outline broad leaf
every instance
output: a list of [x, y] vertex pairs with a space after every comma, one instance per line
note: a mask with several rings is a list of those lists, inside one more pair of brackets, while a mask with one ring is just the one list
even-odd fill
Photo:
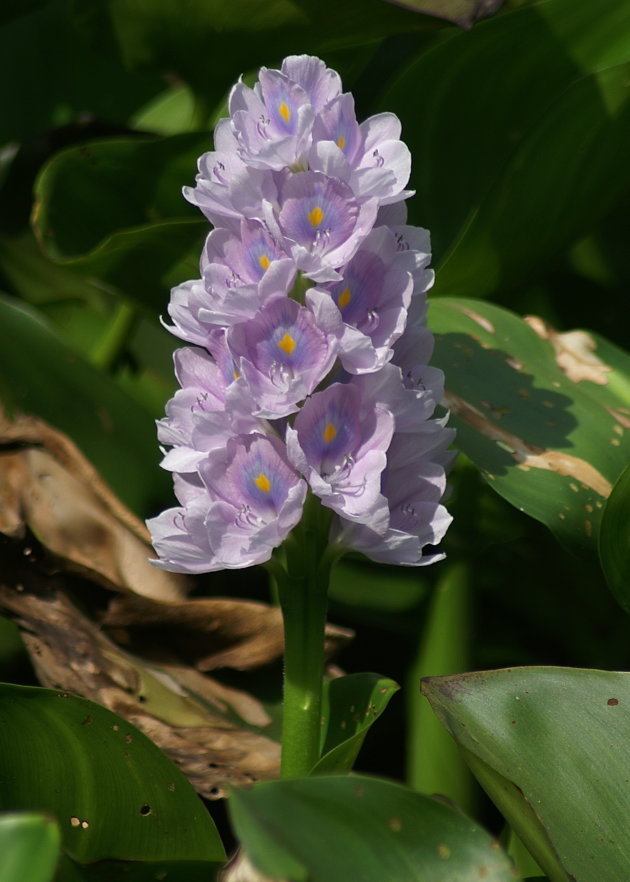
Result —
[[599, 536], [599, 549], [601, 564], [609, 586], [615, 597], [626, 611], [630, 614], [630, 466], [628, 466], [621, 475], [614, 487], [604, 509]]
[[59, 822], [64, 850], [74, 859], [84, 863], [103, 859], [142, 860], [185, 860], [222, 861], [223, 848], [211, 818], [185, 777], [146, 736], [120, 717], [86, 699], [38, 688], [4, 685], [0, 687], [0, 809], [47, 812], [55, 816]]
[[322, 754], [321, 758], [313, 770], [313, 774], [338, 774], [349, 771], [353, 766], [362, 744], [369, 729], [382, 713], [399, 687], [394, 681], [372, 673], [359, 673], [336, 678], [327, 682], [324, 690], [322, 715], [326, 721], [326, 727], [323, 733]]
[[22, 813], [0, 815], [0, 878], [5, 882], [52, 882], [59, 856], [60, 842], [60, 834], [58, 825], [53, 819], [40, 814]]
[[546, 524], [563, 543], [575, 550], [595, 550], [602, 510], [613, 484], [629, 460], [630, 447], [630, 356], [597, 335], [581, 331], [558, 334], [538, 319], [523, 320], [511, 312], [482, 301], [444, 298], [433, 301], [428, 321], [436, 336], [434, 361], [446, 374], [445, 403], [452, 411], [452, 425], [458, 429], [456, 444], [472, 460], [495, 490], [520, 509]]
[[492, 837], [463, 815], [442, 803], [390, 782], [359, 776], [326, 776], [263, 783], [248, 791], [234, 791], [229, 804], [233, 824], [246, 854], [257, 869], [274, 878], [289, 878], [298, 882], [345, 882], [349, 879], [360, 879], [364, 882], [469, 882], [474, 878], [483, 878], [487, 882], [515, 882], [516, 877], [509, 860]]
[[630, 855], [627, 832], [630, 809], [630, 783], [628, 778], [627, 746], [630, 735], [630, 674], [592, 670], [530, 667], [430, 678], [423, 682], [423, 690], [443, 724], [462, 747], [474, 773], [552, 881], [578, 879], [582, 882], [617, 882], [630, 876]]

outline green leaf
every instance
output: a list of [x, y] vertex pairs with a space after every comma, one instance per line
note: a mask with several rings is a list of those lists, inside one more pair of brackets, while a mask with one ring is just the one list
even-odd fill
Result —
[[208, 133], [156, 138], [138, 137], [97, 141], [66, 149], [57, 154], [45, 165], [36, 182], [34, 222], [37, 235], [50, 257], [85, 274], [95, 275], [154, 309], [164, 305], [169, 287], [189, 277], [198, 275], [198, 259], [203, 238], [209, 230], [208, 222], [182, 196], [182, 185], [194, 183], [198, 156], [212, 146]]
[[400, 687], [392, 680], [370, 673], [357, 673], [333, 679], [325, 684], [322, 714], [326, 723], [320, 760], [313, 769], [313, 774], [340, 774], [348, 771], [352, 768], [369, 728], [385, 710], [391, 698]]
[[289, 878], [298, 882], [344, 882], [355, 878], [367, 882], [469, 882], [474, 878], [482, 878], [488, 882], [515, 882], [515, 876], [508, 858], [488, 834], [460, 813], [442, 803], [390, 782], [360, 776], [324, 777], [265, 782], [248, 791], [233, 791], [229, 804], [233, 824], [246, 854], [259, 871], [272, 877]]
[[63, 855], [55, 882], [162, 882], [213, 882], [216, 877], [215, 871], [224, 863], [188, 860], [174, 861], [103, 861], [82, 866]]
[[[417, 221], [431, 230], [438, 267], [436, 293], [488, 296], [541, 271], [542, 264], [596, 223], [619, 199], [629, 178], [630, 116], [627, 83], [630, 42], [627, 38], [629, 0], [603, 0], [596, 4], [582, 4], [578, 11], [573, 0], [546, 0], [479, 23], [470, 33], [447, 31], [437, 43], [421, 47], [406, 69], [380, 94], [377, 108], [396, 112], [403, 121], [404, 135], [413, 155], [412, 185], [418, 193], [409, 208]], [[536, 65], [531, 65], [531, 47], [536, 46]]]
[[446, 796], [465, 810], [472, 811], [472, 778], [456, 747], [441, 726], [420, 694], [419, 683], [423, 677], [456, 673], [470, 668], [470, 636], [471, 628], [470, 577], [469, 566], [462, 564], [451, 564], [447, 562], [431, 599], [417, 655], [412, 664], [408, 676], [407, 704], [409, 725], [408, 736], [407, 781], [415, 790]]
[[60, 826], [64, 852], [81, 863], [106, 859], [137, 860], [177, 860], [218, 861], [224, 859], [223, 848], [211, 818], [186, 778], [150, 740], [126, 721], [98, 705], [78, 697], [39, 688], [4, 685], [0, 687], [0, 809], [42, 811], [55, 815]]
[[4, 882], [49, 882], [53, 879], [59, 855], [60, 843], [60, 834], [58, 824], [52, 819], [41, 814], [13, 813], [0, 816], [0, 879]]
[[599, 551], [602, 567], [611, 591], [624, 609], [630, 614], [630, 465], [623, 472], [616, 483], [608, 499], [602, 516], [599, 537]]
[[106, 52], [107, 34], [102, 30], [100, 43], [96, 51], [82, 39], [69, 13], [70, 4], [61, 0], [5, 0], [0, 11], [0, 78], [8, 86], [3, 91], [3, 111], [0, 120], [0, 145], [10, 141], [21, 141], [87, 117], [95, 118], [101, 122], [121, 123], [138, 107], [164, 87], [159, 78], [136, 74], [122, 66], [116, 52]]
[[486, 2], [482, 0], [437, 0], [397, 0], [398, 4], [414, 11], [444, 19], [466, 28], [470, 27], [478, 20], [486, 17], [495, 13], [503, 3], [503, 0], [490, 0]]
[[614, 483], [630, 457], [630, 433], [625, 431], [630, 415], [630, 356], [595, 334], [580, 331], [558, 334], [535, 318], [525, 321], [509, 311], [481, 301], [445, 298], [432, 301], [428, 323], [437, 336], [434, 361], [446, 374], [445, 404], [451, 409], [453, 426], [458, 430], [456, 445], [472, 460], [495, 490], [520, 509], [547, 525], [561, 542], [576, 552], [594, 551], [603, 507]]
[[168, 483], [158, 466], [159, 456], [152, 416], [118, 388], [113, 378], [95, 369], [63, 343], [49, 327], [29, 308], [7, 298], [0, 298], [0, 324], [3, 329], [3, 344], [0, 348], [0, 397], [9, 408], [35, 414], [69, 435], [125, 502], [137, 511], [146, 510], [153, 499], [166, 490]]
[[630, 814], [630, 785], [627, 766], [627, 745], [630, 734], [630, 673], [561, 668], [527, 667], [426, 679], [422, 689], [444, 725], [463, 749], [474, 773], [552, 882], [578, 879], [582, 882], [617, 882], [630, 876], [630, 853], [626, 828]]

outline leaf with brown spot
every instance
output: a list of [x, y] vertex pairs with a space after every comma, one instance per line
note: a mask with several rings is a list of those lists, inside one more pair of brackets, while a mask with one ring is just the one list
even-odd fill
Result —
[[480, 300], [438, 298], [431, 303], [428, 323], [436, 335], [434, 362], [445, 372], [446, 386], [444, 404], [452, 410], [452, 423], [458, 431], [456, 445], [475, 463], [492, 487], [514, 505], [547, 525], [563, 544], [578, 552], [595, 553], [601, 513], [613, 485], [630, 457], [630, 356], [599, 336], [581, 331], [558, 333], [537, 318], [523, 319], [504, 309]]

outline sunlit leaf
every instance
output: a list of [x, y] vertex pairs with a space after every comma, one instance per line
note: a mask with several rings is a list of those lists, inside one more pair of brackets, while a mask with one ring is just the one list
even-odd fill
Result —
[[4, 685], [0, 688], [0, 807], [5, 810], [45, 811], [55, 816], [59, 822], [64, 850], [81, 863], [110, 858], [137, 860], [181, 859], [215, 861], [223, 859], [223, 848], [211, 818], [185, 777], [148, 738], [120, 717], [85, 699], [39, 688]]
[[583, 882], [616, 882], [630, 875], [627, 823], [630, 812], [630, 783], [628, 778], [626, 746], [630, 737], [630, 674], [595, 670], [530, 667], [430, 678], [424, 681], [423, 690], [443, 724], [460, 745], [479, 780], [551, 880], [579, 879]]
[[251, 791], [234, 791], [229, 804], [233, 824], [247, 856], [260, 872], [276, 878], [289, 878], [298, 882], [343, 882], [355, 878], [367, 882], [382, 882], [386, 879], [401, 882], [468, 882], [474, 878], [482, 878], [488, 882], [515, 882], [516, 876], [507, 857], [490, 835], [460, 813], [442, 803], [390, 782], [358, 776], [324, 776], [293, 780], [284, 780], [257, 785]]
[[0, 814], [0, 878], [5, 882], [52, 882], [59, 855], [60, 843], [60, 834], [58, 825], [53, 819], [40, 814], [18, 813]]
[[482, 301], [444, 298], [433, 301], [428, 321], [437, 338], [434, 361], [446, 374], [446, 403], [452, 413], [452, 425], [458, 429], [457, 444], [476, 465], [495, 490], [526, 513], [546, 524], [562, 542], [574, 549], [595, 549], [602, 509], [614, 483], [628, 461], [630, 450], [630, 356], [594, 333], [578, 331], [559, 334], [536, 318], [522, 319], [508, 311]]

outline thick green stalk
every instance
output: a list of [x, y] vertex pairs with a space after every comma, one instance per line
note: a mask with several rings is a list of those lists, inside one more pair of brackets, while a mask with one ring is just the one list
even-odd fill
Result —
[[282, 777], [307, 776], [319, 758], [321, 727], [321, 699], [324, 669], [324, 646], [328, 587], [331, 559], [327, 552], [328, 514], [315, 499], [310, 499], [307, 503], [302, 521], [285, 544], [286, 568], [277, 567], [272, 570], [278, 581], [280, 600], [283, 615], [285, 636], [282, 753]]

